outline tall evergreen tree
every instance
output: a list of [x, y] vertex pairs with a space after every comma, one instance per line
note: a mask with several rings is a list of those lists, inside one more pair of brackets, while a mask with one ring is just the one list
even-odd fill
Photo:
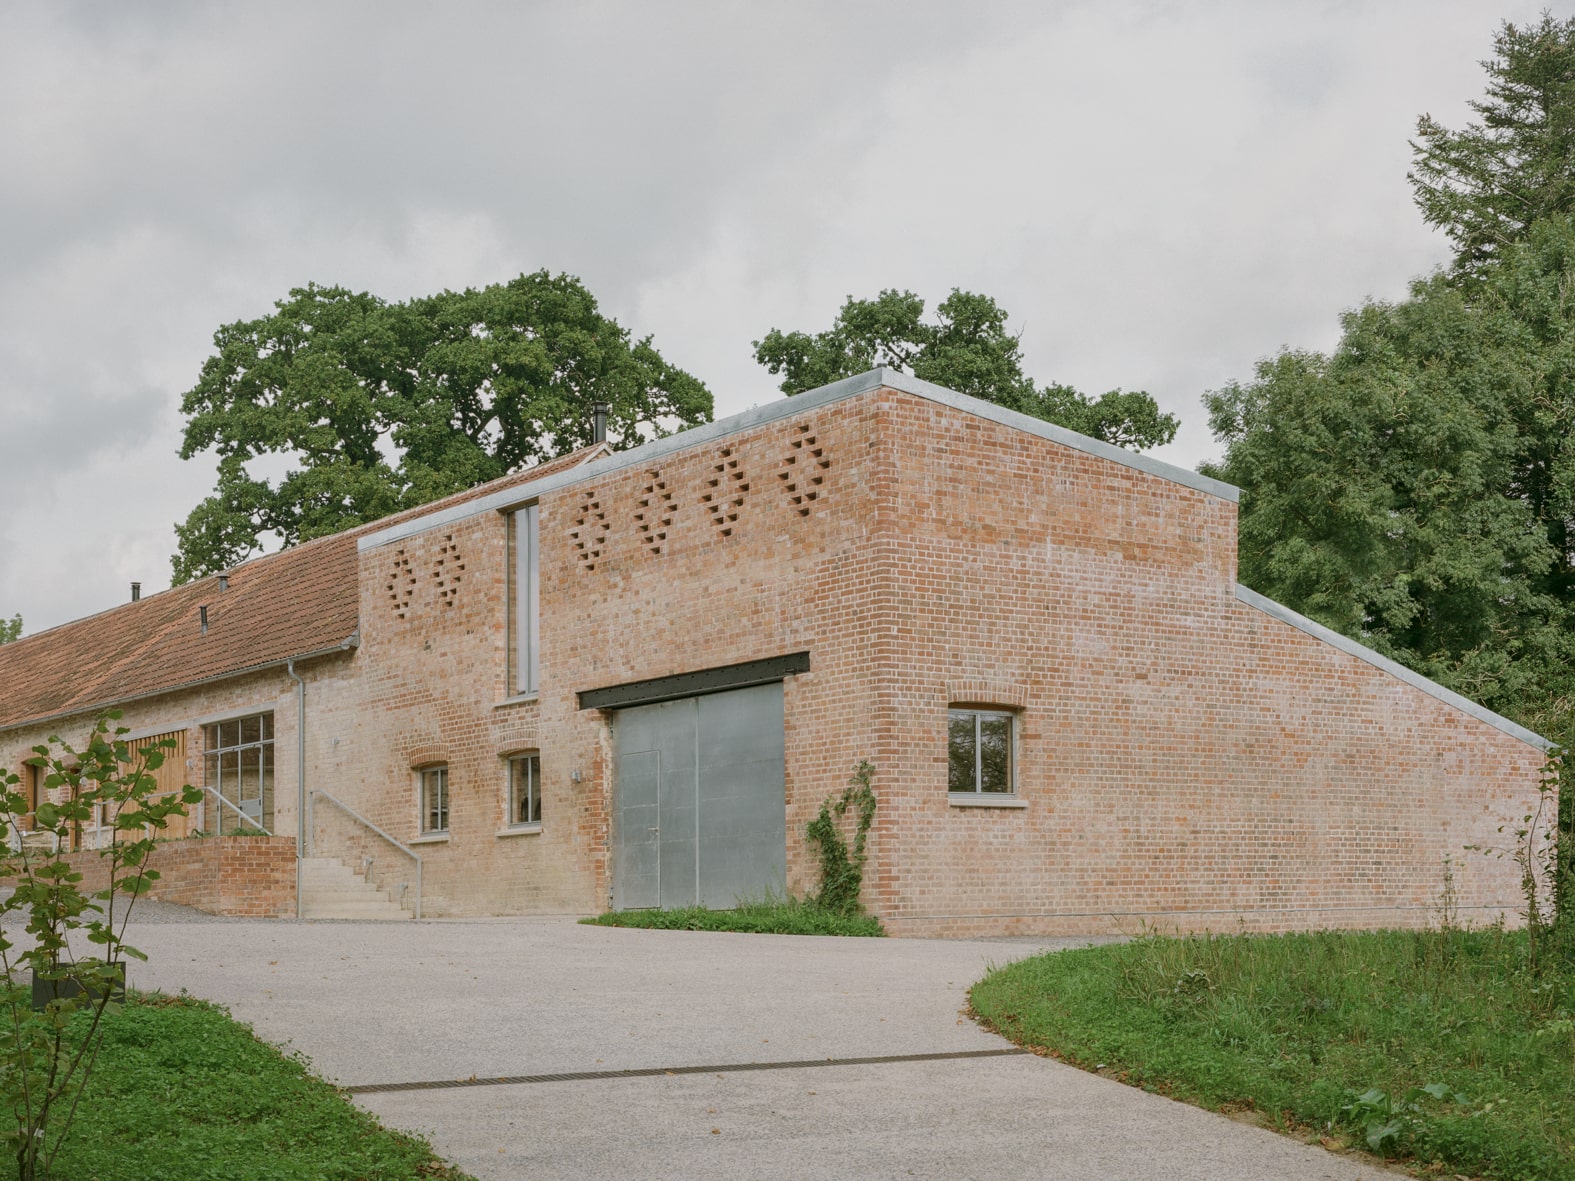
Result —
[[1494, 37], [1494, 56], [1482, 63], [1489, 76], [1486, 97], [1469, 105], [1482, 119], [1456, 132], [1448, 129], [1426, 114], [1419, 119], [1411, 180], [1416, 202], [1427, 222], [1446, 231], [1456, 249], [1455, 267], [1460, 276], [1477, 276], [1543, 218], [1575, 213], [1575, 17], [1562, 22], [1545, 13], [1537, 24], [1522, 27], [1506, 22]]

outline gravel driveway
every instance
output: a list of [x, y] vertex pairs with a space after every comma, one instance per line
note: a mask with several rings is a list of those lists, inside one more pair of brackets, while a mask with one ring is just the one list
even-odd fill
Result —
[[428, 1134], [439, 1152], [484, 1181], [571, 1178], [990, 1178], [1274, 1179], [1280, 1181], [1377, 1179], [1381, 1170], [1022, 1053], [963, 1016], [967, 987], [991, 965], [1075, 941], [868, 940], [626, 930], [581, 926], [569, 919], [454, 920], [399, 924], [230, 920], [184, 922], [178, 908], [163, 908], [135, 926], [131, 941], [151, 955], [151, 964], [133, 966], [133, 985], [194, 993], [226, 1004], [264, 1037], [296, 1049], [390, 1124]]

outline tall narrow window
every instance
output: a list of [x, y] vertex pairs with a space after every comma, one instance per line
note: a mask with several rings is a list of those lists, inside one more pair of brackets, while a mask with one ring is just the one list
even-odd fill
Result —
[[514, 570], [515, 648], [514, 692], [519, 695], [537, 692], [539, 673], [539, 547], [538, 506], [533, 504], [513, 513], [515, 560]]
[[449, 822], [448, 766], [434, 766], [419, 771], [419, 784], [421, 829], [422, 835], [447, 833]]
[[509, 825], [515, 827], [539, 825], [541, 821], [540, 778], [540, 754], [530, 754], [514, 757], [508, 760], [509, 778]]

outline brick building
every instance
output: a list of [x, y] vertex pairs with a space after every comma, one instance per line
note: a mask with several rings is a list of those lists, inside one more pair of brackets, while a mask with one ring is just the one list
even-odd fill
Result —
[[804, 826], [865, 758], [879, 799], [864, 900], [898, 934], [1101, 932], [1147, 922], [1182, 928], [1412, 925], [1428, 921], [1450, 856], [1465, 917], [1482, 920], [1515, 910], [1515, 867], [1463, 850], [1494, 842], [1535, 796], [1546, 744], [1537, 736], [1236, 584], [1236, 491], [1229, 486], [884, 369], [624, 452], [598, 446], [387, 520], [308, 544], [0, 648], [0, 764], [13, 766], [51, 731], [75, 738], [110, 703], [137, 737], [174, 735], [187, 778], [211, 788], [199, 828], [267, 828], [281, 852], [202, 870], [215, 880], [255, 875], [262, 910], [291, 911], [294, 838], [304, 832], [308, 865], [345, 866], [423, 915], [581, 913], [813, 888]]

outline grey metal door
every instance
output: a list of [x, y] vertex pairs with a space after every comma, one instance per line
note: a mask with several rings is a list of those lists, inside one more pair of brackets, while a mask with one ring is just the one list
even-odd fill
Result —
[[615, 715], [615, 784], [613, 903], [617, 909], [701, 905], [728, 909], [744, 898], [784, 891], [786, 840], [783, 757], [783, 695], [781, 682], [621, 710]]

